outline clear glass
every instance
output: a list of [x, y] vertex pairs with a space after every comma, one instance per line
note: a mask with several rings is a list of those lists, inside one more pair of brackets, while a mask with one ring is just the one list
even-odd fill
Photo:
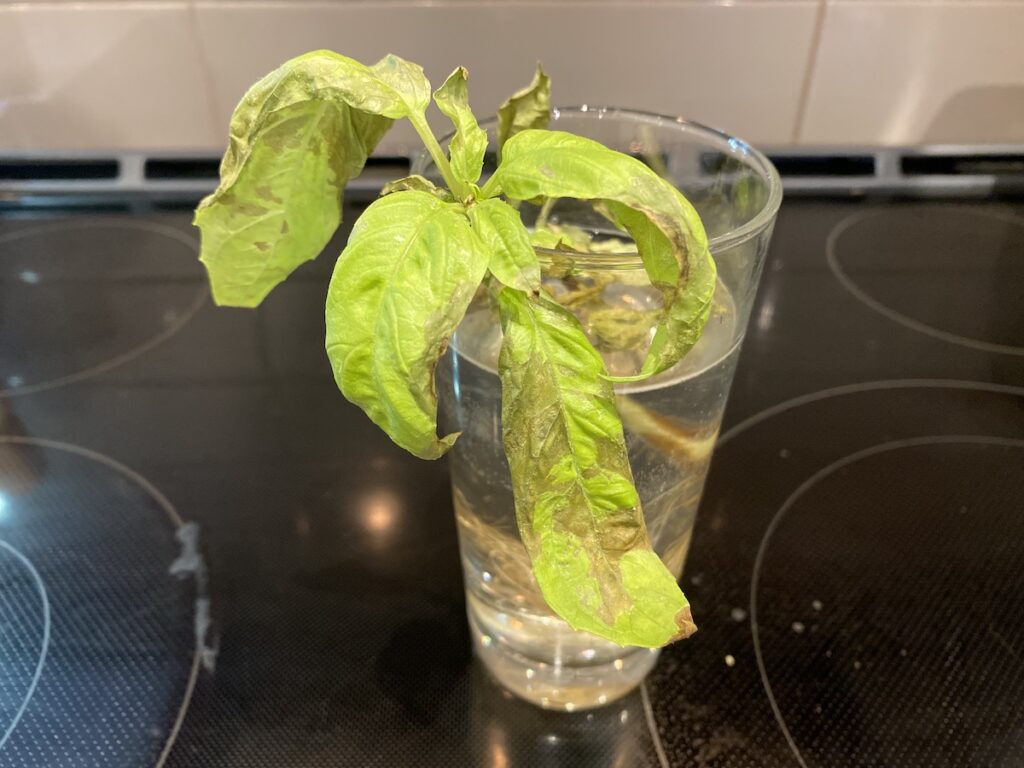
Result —
[[[706, 226], [719, 275], [714, 308], [701, 340], [677, 366], [653, 379], [616, 387], [631, 463], [653, 546], [677, 578], [683, 569], [697, 509], [782, 192], [777, 173], [765, 157], [740, 140], [691, 122], [632, 111], [583, 107], [553, 110], [552, 128], [583, 135], [641, 159], [671, 181], [695, 204]], [[510, 691], [543, 707], [572, 711], [609, 703], [636, 688], [657, 661], [658, 651], [621, 646], [573, 629], [551, 612], [537, 589], [516, 524], [510, 478], [501, 440], [501, 394], [496, 369], [502, 334], [494, 312], [482, 295], [470, 308], [438, 370], [441, 428], [463, 433], [450, 454], [453, 495], [465, 579], [467, 610], [475, 651], [488, 670]], [[620, 235], [587, 204], [562, 199], [542, 214], [555, 224], [580, 226], [596, 236], [590, 253], [568, 255], [539, 249], [547, 289], [575, 312], [612, 373], [629, 374], [637, 371], [652, 337], [661, 300], [630, 243], [619, 239], [614, 254], [602, 250]], [[436, 178], [428, 158], [420, 157], [414, 171]], [[521, 210], [528, 226], [536, 220], [538, 208], [524, 205]], [[494, 125], [483, 124], [494, 143]]]

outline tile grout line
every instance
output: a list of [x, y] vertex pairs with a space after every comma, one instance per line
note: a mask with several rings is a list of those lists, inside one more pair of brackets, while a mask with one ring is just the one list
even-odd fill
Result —
[[813, 82], [827, 9], [828, 0], [818, 0], [810, 49], [798, 100], [797, 107], [797, 113], [792, 135], [792, 144], [799, 145], [802, 136], [811, 87]]
[[207, 49], [202, 37], [199, 23], [197, 3], [193, 0], [186, 0], [186, 12], [192, 32], [197, 55], [202, 72], [204, 96], [211, 132], [219, 133], [218, 123], [219, 119], [219, 101], [214, 87], [213, 76], [213, 71]]
[[646, 681], [642, 681], [640, 688], [641, 699], [647, 725], [659, 762], [661, 768], [671, 768], [660, 737], [655, 719], [653, 710]]

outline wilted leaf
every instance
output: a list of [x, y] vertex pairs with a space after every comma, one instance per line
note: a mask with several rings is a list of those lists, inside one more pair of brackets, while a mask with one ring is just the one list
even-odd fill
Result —
[[633, 238], [652, 283], [663, 293], [664, 309], [660, 323], [638, 378], [653, 375], [674, 365], [698, 340], [711, 308], [716, 282], [715, 266], [707, 246], [707, 238], [698, 214], [680, 192], [641, 162], [584, 137], [558, 131], [527, 130], [515, 136], [505, 145], [503, 160], [489, 186], [516, 200], [529, 200], [541, 197], [562, 197], [603, 201]]
[[337, 263], [329, 288], [326, 312], [326, 346], [338, 385], [347, 399], [361, 407], [397, 444], [422, 458], [438, 458], [453, 444], [457, 434], [438, 439], [436, 435], [437, 402], [433, 371], [486, 272], [488, 255], [458, 205], [445, 202], [426, 192], [406, 189], [383, 197], [371, 204], [354, 225], [348, 244]]
[[528, 232], [523, 224], [518, 212], [502, 200], [492, 198], [479, 201], [468, 209], [468, 215], [476, 233], [490, 250], [490, 272], [504, 285], [527, 291], [540, 290], [541, 278], [539, 262]]
[[434, 94], [435, 101], [441, 111], [450, 118], [456, 130], [449, 147], [451, 167], [456, 176], [463, 181], [474, 184], [479, 180], [488, 141], [486, 132], [480, 128], [469, 106], [467, 91], [467, 69], [459, 67]]
[[551, 106], [550, 102], [551, 86], [550, 77], [544, 73], [539, 62], [536, 71], [530, 84], [514, 94], [500, 106], [497, 113], [498, 119], [498, 142], [500, 150], [508, 139], [523, 130], [537, 128], [548, 128]]
[[384, 196], [395, 192], [411, 190], [425, 192], [447, 202], [455, 201], [450, 192], [445, 188], [436, 186], [433, 182], [420, 175], [411, 175], [385, 184], [381, 191], [380, 196]]
[[611, 383], [604, 378], [602, 357], [591, 346], [573, 314], [543, 296], [531, 299], [518, 290], [504, 289], [499, 296], [504, 339], [499, 361], [503, 393], [502, 413], [505, 449], [511, 471], [519, 529], [541, 590], [549, 606], [575, 629], [587, 631], [623, 645], [658, 647], [695, 631], [687, 602], [674, 578], [651, 548], [634, 484]]
[[253, 86], [236, 109], [231, 122], [229, 147], [221, 164], [219, 188], [199, 204], [194, 221], [201, 231], [201, 258], [207, 269], [216, 303], [249, 307], [259, 304], [267, 293], [301, 264], [319, 254], [341, 222], [341, 194], [346, 183], [361, 172], [367, 157], [395, 119], [425, 108], [431, 90], [419, 67], [391, 55], [372, 67], [329, 51], [314, 51], [287, 62]]

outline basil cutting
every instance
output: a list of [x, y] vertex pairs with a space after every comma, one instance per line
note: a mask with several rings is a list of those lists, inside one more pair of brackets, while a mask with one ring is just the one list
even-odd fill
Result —
[[[304, 261], [317, 257], [341, 222], [343, 188], [358, 174], [395, 119], [408, 119], [422, 140], [443, 182], [414, 175], [389, 183], [357, 220], [330, 280], [325, 311], [327, 353], [339, 390], [403, 448], [423, 459], [439, 458], [455, 443], [458, 434], [438, 435], [435, 368], [475, 296], [490, 296], [504, 332], [497, 367], [502, 391], [503, 441], [513, 484], [518, 527], [540, 589], [550, 608], [572, 626], [624, 645], [658, 647], [695, 631], [688, 601], [650, 544], [628, 456], [612, 378], [573, 311], [605, 286], [577, 281], [557, 295], [545, 277], [572, 277], [574, 254], [622, 251], [623, 241], [594, 240], [591, 233], [547, 220], [559, 197], [586, 201], [632, 237], [651, 283], [661, 292], [662, 307], [636, 312], [624, 307], [591, 311], [589, 329], [604, 352], [651, 343], [636, 379], [653, 375], [677, 363], [701, 337], [716, 286], [716, 272], [700, 217], [682, 194], [640, 161], [585, 138], [546, 129], [550, 118], [550, 80], [539, 66], [531, 83], [499, 107], [497, 123], [498, 168], [479, 186], [489, 139], [469, 107], [466, 69], [459, 67], [434, 93], [420, 66], [390, 55], [370, 67], [330, 51], [315, 51], [287, 62], [251, 88], [234, 112], [218, 190], [200, 203], [195, 216], [214, 299], [219, 303], [252, 308]], [[443, 148], [429, 128], [426, 112], [432, 101], [455, 127], [448, 148]], [[525, 201], [545, 202], [534, 232], [526, 228], [517, 207]], [[554, 248], [543, 270], [535, 246]]]
[[688, 604], [674, 578], [651, 548], [633, 481], [612, 385], [604, 376], [604, 363], [572, 313], [546, 297], [531, 299], [515, 289], [503, 289], [498, 296], [504, 339], [499, 360], [505, 447], [512, 477], [518, 526], [533, 564], [535, 577], [548, 604], [574, 628], [591, 632], [621, 644], [658, 647], [695, 631]]

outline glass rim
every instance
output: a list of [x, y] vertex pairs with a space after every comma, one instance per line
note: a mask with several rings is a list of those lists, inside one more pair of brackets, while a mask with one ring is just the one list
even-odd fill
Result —
[[[742, 225], [709, 239], [708, 248], [712, 254], [730, 249], [759, 235], [773, 223], [781, 204], [783, 193], [781, 178], [776, 168], [764, 154], [744, 140], [720, 130], [680, 116], [673, 117], [648, 111], [616, 107], [583, 105], [551, 108], [556, 120], [563, 115], [577, 115], [602, 119], [606, 116], [626, 118], [639, 122], [675, 129], [707, 140], [709, 145], [723, 145], [724, 153], [749, 159], [749, 164], [767, 183], [768, 195], [761, 209]], [[594, 267], [628, 269], [639, 259], [639, 252], [633, 251], [610, 254], [592, 251], [574, 252], [535, 247], [535, 251], [548, 258], [569, 259], [579, 266], [585, 266], [590, 262]], [[411, 169], [413, 173], [421, 173], [434, 163], [424, 148], [417, 155]], [[491, 117], [478, 123], [485, 129], [497, 125], [497, 117]], [[439, 140], [443, 144], [449, 142], [456, 135], [453, 130]]]

